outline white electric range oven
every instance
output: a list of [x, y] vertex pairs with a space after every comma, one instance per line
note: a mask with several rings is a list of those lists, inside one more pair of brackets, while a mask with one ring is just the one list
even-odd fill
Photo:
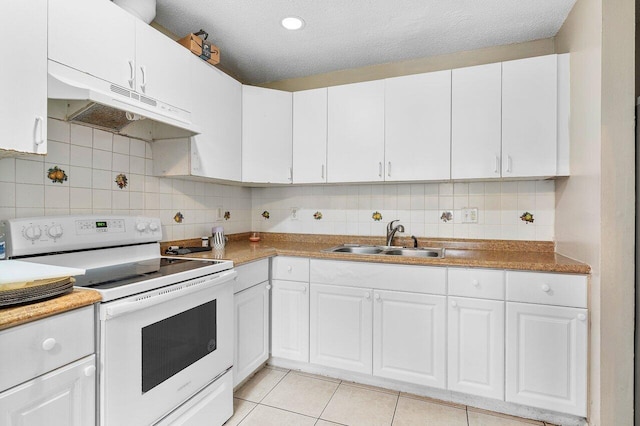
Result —
[[233, 281], [237, 275], [231, 261], [161, 257], [159, 245], [162, 236], [160, 220], [156, 218], [102, 215], [98, 216], [68, 216], [13, 219], [6, 222], [8, 255], [13, 259], [60, 266], [69, 266], [86, 269], [86, 275], [76, 277], [75, 286], [97, 290], [101, 295], [97, 335], [98, 373], [98, 423], [102, 426], [145, 425], [221, 425], [232, 415], [233, 311]]

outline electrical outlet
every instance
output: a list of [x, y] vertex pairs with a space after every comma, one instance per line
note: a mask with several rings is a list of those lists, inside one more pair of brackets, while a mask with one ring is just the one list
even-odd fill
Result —
[[215, 221], [217, 222], [221, 222], [223, 219], [223, 208], [222, 206], [218, 206], [215, 211], [216, 213]]
[[462, 223], [478, 223], [478, 208], [464, 208], [461, 210], [462, 216]]
[[293, 220], [299, 220], [299, 208], [297, 207], [291, 207], [290, 210], [290, 219]]

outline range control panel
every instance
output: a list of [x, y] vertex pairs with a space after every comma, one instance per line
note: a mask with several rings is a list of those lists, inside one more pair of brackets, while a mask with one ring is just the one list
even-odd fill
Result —
[[90, 216], [61, 216], [22, 218], [4, 221], [7, 234], [7, 254], [11, 257], [65, 251], [117, 246], [160, 241], [162, 237], [161, 223], [159, 218], [136, 216]]

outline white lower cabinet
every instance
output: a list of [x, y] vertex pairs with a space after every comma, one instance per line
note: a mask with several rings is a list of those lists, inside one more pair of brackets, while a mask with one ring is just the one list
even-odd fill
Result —
[[373, 331], [373, 375], [438, 388], [446, 388], [445, 376], [445, 327], [446, 297], [441, 296], [391, 291], [374, 290]]
[[482, 396], [490, 398], [504, 399], [504, 328], [505, 324], [504, 311], [505, 302], [501, 301], [454, 297], [448, 297], [448, 389], [455, 391]]
[[586, 416], [587, 400], [587, 346], [588, 318], [586, 309], [521, 303], [507, 302], [506, 353], [506, 401], [582, 416]]
[[82, 359], [8, 390], [0, 394], [0, 424], [7, 426], [40, 425], [59, 426], [87, 426], [95, 424], [95, 354]]
[[242, 291], [234, 295], [235, 315], [234, 324], [236, 340], [233, 370], [234, 386], [246, 379], [268, 359], [269, 355], [269, 296], [270, 284], [266, 281]]
[[272, 327], [271, 352], [272, 356], [298, 361], [309, 362], [309, 286], [308, 282], [272, 280]]
[[372, 374], [372, 290], [360, 288], [319, 284], [311, 284], [310, 313], [310, 363], [368, 374]]

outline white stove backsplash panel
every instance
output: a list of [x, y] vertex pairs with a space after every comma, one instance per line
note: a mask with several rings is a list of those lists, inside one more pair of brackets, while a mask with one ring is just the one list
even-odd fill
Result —
[[[48, 119], [48, 153], [45, 157], [29, 156], [0, 159], [0, 219], [49, 215], [88, 214], [144, 215], [162, 218], [163, 240], [195, 238], [210, 234], [213, 224], [223, 226], [227, 234], [251, 231], [251, 189], [233, 186], [168, 178], [159, 178], [152, 175], [153, 164], [152, 143], [53, 119]], [[215, 223], [218, 207], [230, 212], [230, 219]], [[179, 212], [182, 218], [179, 224], [175, 219]]]

